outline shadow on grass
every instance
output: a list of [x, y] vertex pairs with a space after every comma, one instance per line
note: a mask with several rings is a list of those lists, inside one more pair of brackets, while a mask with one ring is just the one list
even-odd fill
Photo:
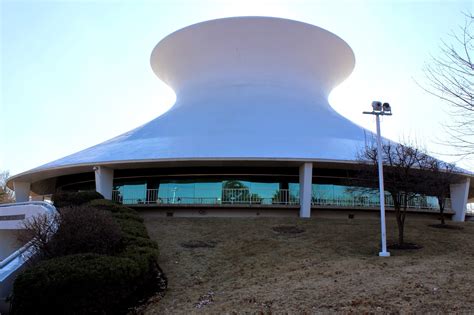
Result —
[[457, 230], [463, 230], [463, 227], [454, 225], [442, 224], [431, 224], [433, 225], [428, 225], [429, 227], [442, 229]]

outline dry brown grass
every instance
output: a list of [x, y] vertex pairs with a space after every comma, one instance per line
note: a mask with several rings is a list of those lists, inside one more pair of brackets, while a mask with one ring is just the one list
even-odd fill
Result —
[[[438, 229], [427, 226], [436, 222], [426, 219], [421, 220], [407, 219], [406, 240], [422, 245], [423, 249], [408, 251], [392, 251], [392, 258], [381, 258], [377, 257], [379, 241], [379, 221], [375, 219], [313, 219], [305, 220], [294, 218], [160, 218], [144, 214], [145, 222], [151, 237], [160, 244], [160, 264], [169, 278], [169, 287], [163, 300], [154, 299], [146, 308], [146, 314], [233, 313], [325, 313], [337, 311], [342, 312], [405, 312], [469, 313], [474, 311], [474, 222], [460, 223], [465, 228], [461, 230]], [[280, 233], [272, 229], [278, 226], [295, 226], [305, 231], [301, 233]], [[388, 239], [396, 239], [395, 221], [388, 220]], [[190, 242], [194, 244], [212, 244], [213, 246], [181, 246]]]

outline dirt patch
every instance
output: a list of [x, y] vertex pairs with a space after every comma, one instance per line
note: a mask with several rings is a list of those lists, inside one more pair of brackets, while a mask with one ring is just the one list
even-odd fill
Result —
[[302, 228], [295, 226], [288, 226], [282, 225], [284, 226], [277, 226], [272, 228], [273, 231], [279, 234], [299, 234], [304, 232], [306, 231]]
[[183, 241], [180, 245], [184, 248], [188, 248], [192, 249], [199, 248], [213, 248], [216, 246], [216, 242], [210, 241], [192, 240], [184, 242]]
[[442, 229], [455, 230], [461, 230], [464, 228], [461, 226], [456, 225], [442, 224], [430, 224], [429, 227]]
[[390, 250], [418, 250], [423, 248], [423, 246], [413, 243], [406, 243], [408, 242], [401, 244], [390, 244], [386, 247]]
[[[407, 217], [405, 240], [424, 246], [418, 250], [391, 250], [391, 257], [379, 257], [380, 245], [380, 225], [378, 219], [360, 219], [354, 220], [313, 218], [309, 219], [289, 218], [162, 218], [151, 215], [143, 215], [151, 238], [158, 242], [160, 249], [159, 263], [168, 277], [168, 289], [164, 297], [150, 302], [145, 309], [144, 314], [256, 314], [383, 313], [472, 313], [474, 302], [471, 298], [474, 279], [474, 222], [457, 223], [452, 221], [448, 224], [464, 227], [463, 230], [436, 229], [428, 226], [438, 221]], [[218, 241], [218, 245], [211, 249], [187, 249], [180, 245], [191, 240]], [[296, 226], [306, 231], [298, 234], [276, 234], [273, 228], [279, 226]], [[397, 240], [396, 221], [389, 217], [387, 221], [387, 239]]]

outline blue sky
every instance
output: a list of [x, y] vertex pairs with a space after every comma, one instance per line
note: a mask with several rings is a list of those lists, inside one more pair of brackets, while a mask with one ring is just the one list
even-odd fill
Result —
[[[278, 16], [302, 21], [322, 27], [340, 36], [353, 48], [356, 58], [356, 67], [351, 77], [333, 91], [330, 97], [331, 105], [340, 113], [368, 129], [374, 130], [373, 117], [361, 115], [361, 111], [369, 109], [371, 100], [387, 101], [392, 104], [394, 115], [384, 119], [382, 129], [383, 135], [395, 140], [406, 138], [415, 139], [436, 155], [449, 152], [448, 148], [440, 144], [446, 137], [442, 125], [448, 123], [450, 118], [442, 102], [428, 95], [417, 86], [415, 80], [423, 82], [423, 64], [430, 61], [430, 55], [438, 54], [441, 39], [449, 40], [449, 34], [463, 24], [463, 12], [474, 12], [474, 1], [302, 1], [260, 1], [256, 0], [222, 1], [139, 1], [2, 1], [1, 2], [1, 58], [0, 123], [1, 133], [0, 168], [15, 174], [54, 160], [104, 141], [147, 122], [166, 111], [173, 103], [174, 95], [153, 73], [149, 64], [151, 51], [158, 41], [173, 31], [191, 24], [215, 18], [246, 15]], [[462, 160], [459, 165], [473, 170], [474, 163]], [[452, 157], [440, 155], [443, 159], [451, 161]]]

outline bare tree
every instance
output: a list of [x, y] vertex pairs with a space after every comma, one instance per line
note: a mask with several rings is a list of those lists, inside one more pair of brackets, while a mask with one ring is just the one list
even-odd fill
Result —
[[51, 214], [47, 213], [28, 218], [23, 223], [23, 229], [18, 230], [17, 239], [24, 244], [30, 242], [34, 249], [35, 254], [34, 259], [47, 259], [72, 254], [82, 253], [115, 254], [123, 249], [123, 236], [119, 226], [112, 216], [110, 212], [99, 210], [92, 207], [84, 206], [62, 207], [59, 213]]
[[8, 188], [6, 184], [7, 180], [9, 177], [9, 171], [0, 171], [0, 203], [7, 203], [14, 202], [13, 193], [13, 191]]
[[441, 225], [446, 225], [444, 212], [446, 205], [446, 201], [450, 193], [450, 185], [460, 179], [460, 175], [456, 171], [456, 166], [453, 164], [444, 162], [428, 156], [424, 161], [424, 168], [427, 172], [424, 173], [423, 177], [426, 181], [426, 185], [424, 187], [424, 192], [428, 195], [436, 197], [438, 201], [440, 212]]
[[452, 43], [442, 41], [440, 56], [436, 57], [432, 57], [431, 61], [424, 66], [424, 71], [427, 82], [425, 85], [420, 85], [425, 91], [437, 97], [449, 105], [449, 114], [453, 117], [453, 121], [446, 125], [450, 138], [449, 145], [454, 146], [458, 152], [454, 155], [465, 156], [470, 156], [474, 155], [474, 16], [471, 14], [465, 14], [466, 18], [464, 24], [459, 31], [451, 33]]
[[[404, 144], [399, 144], [387, 141], [382, 144], [382, 161], [384, 168], [384, 180], [385, 190], [390, 193], [393, 201], [398, 230], [398, 245], [401, 247], [405, 246], [404, 231], [407, 209], [410, 200], [417, 197], [425, 184], [423, 180], [419, 175], [426, 156], [425, 152], [410, 145]], [[375, 188], [378, 183], [377, 176], [378, 159], [376, 142], [372, 141], [366, 145], [362, 152], [360, 152], [358, 158], [362, 165], [361, 180], [366, 185], [370, 185]], [[366, 180], [371, 178], [371, 182]]]
[[33, 248], [36, 255], [28, 258], [35, 258], [42, 259], [52, 257], [53, 253], [53, 250], [51, 246], [50, 241], [57, 229], [59, 218], [59, 214], [55, 214], [43, 213], [24, 220], [22, 229], [18, 230], [17, 237], [18, 241], [23, 244], [29, 243]]

